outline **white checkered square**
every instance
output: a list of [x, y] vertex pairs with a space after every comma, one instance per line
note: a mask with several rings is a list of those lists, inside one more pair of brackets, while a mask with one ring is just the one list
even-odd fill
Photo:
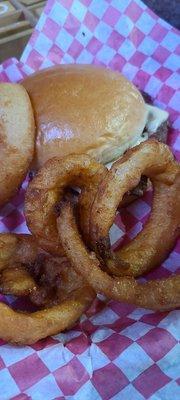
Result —
[[102, 18], [104, 14], [108, 7], [107, 1], [103, 0], [99, 0], [99, 1], [94, 0], [92, 1], [91, 2], [89, 7], [89, 11], [93, 13], [96, 17], [101, 18]]
[[177, 344], [161, 359], [157, 362], [157, 364], [166, 375], [173, 379], [178, 379], [180, 376], [180, 361], [179, 363], [180, 357], [180, 345], [178, 344]]
[[68, 15], [68, 10], [60, 4], [60, 0], [59, 2], [55, 2], [51, 9], [49, 13], [49, 17], [54, 21], [63, 26], [65, 22]]
[[91, 322], [96, 325], [98, 325], [111, 324], [117, 320], [117, 314], [110, 309], [110, 308], [107, 307], [104, 309], [99, 313], [98, 313], [92, 317], [91, 318]]
[[79, 400], [83, 400], [87, 399], [100, 400], [100, 398], [99, 394], [91, 382], [92, 381], [87, 381], [76, 393], [75, 397], [73, 397], [70, 399]]
[[111, 1], [112, 6], [119, 10], [119, 11], [123, 13], [131, 2], [131, 0], [120, 0], [122, 1], [116, 0], [112, 0], [112, 3]]
[[12, 346], [8, 344], [7, 345], [1, 346], [0, 349], [0, 355], [4, 362], [7, 367], [25, 358], [34, 353], [34, 351], [31, 347], [27, 346], [21, 347], [14, 347], [12, 352]]
[[179, 74], [178, 72], [174, 72], [166, 81], [167, 85], [172, 87], [172, 88], [176, 90], [177, 86], [178, 88], [179, 82]]
[[96, 344], [92, 343], [91, 346], [90, 351], [92, 363], [93, 369], [94, 371], [100, 369], [98, 368], [103, 368], [105, 366], [109, 364], [109, 359], [101, 350]]
[[[106, 339], [112, 335], [113, 331], [113, 330], [108, 328], [102, 327], [104, 328], [99, 327], [91, 336], [92, 343], [96, 343], [100, 342], [105, 339]], [[91, 318], [91, 322], [93, 323], [94, 322], [94, 318], [95, 317]], [[100, 313], [99, 314], [100, 316]], [[106, 321], [107, 323], [107, 320]]]
[[152, 329], [152, 326], [148, 324], [146, 324], [142, 322], [139, 321], [121, 331], [121, 334], [128, 337], [133, 340], [135, 341], [143, 336]]
[[91, 346], [89, 346], [82, 354], [78, 355], [77, 356], [77, 357], [81, 363], [82, 364], [83, 364], [89, 375], [92, 376], [93, 372], [92, 354], [91, 350]]
[[[174, 252], [171, 253], [167, 259], [163, 262], [163, 266], [165, 266], [168, 270], [172, 272], [176, 272], [177, 269], [180, 268], [180, 254], [174, 251]], [[176, 142], [175, 145], [176, 150], [180, 150], [180, 136], [179, 139], [175, 142], [179, 141], [179, 143], [176, 147]]]
[[140, 51], [144, 54], [148, 56], [151, 56], [154, 52], [157, 47], [158, 47], [158, 43], [155, 41], [150, 37], [146, 36], [142, 41], [139, 46], [138, 49]]
[[138, 71], [138, 67], [134, 66], [127, 62], [124, 66], [122, 70], [123, 75], [125, 75], [129, 80], [133, 80], [136, 75]]
[[91, 63], [93, 59], [93, 55], [88, 51], [85, 49], [84, 48], [76, 60], [77, 62], [77, 63], [81, 64], [79, 63], [85, 64], [89, 64]]
[[21, 80], [22, 80], [23, 76], [20, 71], [18, 67], [16, 65], [12, 65], [6, 68], [6, 73], [10, 81], [13, 81], [14, 78], [16, 82], [17, 82]]
[[153, 75], [160, 67], [159, 61], [158, 63], [155, 59], [153, 59], [148, 57], [143, 63], [141, 68], [143, 68], [141, 69], [151, 75]]
[[136, 25], [144, 34], [148, 35], [154, 26], [156, 22], [147, 12], [143, 12], [137, 22]]
[[132, 41], [127, 38], [126, 39], [118, 51], [118, 53], [122, 55], [127, 61], [132, 57], [136, 50], [135, 46], [133, 45]]
[[132, 32], [133, 24], [130, 18], [125, 15], [122, 15], [117, 23], [116, 23], [115, 27], [120, 34], [125, 37], [126, 37], [130, 34], [131, 30]]
[[169, 103], [170, 108], [171, 107], [179, 113], [180, 107], [179, 108], [180, 102], [180, 91], [178, 92], [179, 91], [175, 92], [171, 99]]
[[68, 33], [64, 28], [62, 28], [56, 38], [55, 43], [65, 52], [67, 51], [73, 41], [73, 36]]
[[179, 36], [175, 33], [171, 31], [169, 31], [165, 37], [163, 39], [161, 43], [161, 45], [162, 45], [170, 51], [173, 52], [176, 48], [179, 43]]
[[67, 364], [74, 356], [67, 348], [65, 348], [63, 344], [59, 343], [59, 344], [46, 348], [38, 352], [39, 357], [50, 371], [53, 372], [57, 369]]
[[180, 389], [179, 385], [175, 382], [171, 381], [163, 387], [150, 397], [150, 400], [155, 400], [159, 399], [168, 400], [179, 400], [180, 396]]
[[49, 51], [52, 46], [52, 40], [49, 39], [44, 33], [40, 33], [37, 39], [34, 47], [38, 53], [44, 55], [42, 56], [46, 56], [47, 55]]
[[40, 400], [44, 399], [47, 400], [53, 400], [56, 398], [61, 398], [59, 397], [64, 395], [63, 394], [61, 390], [57, 384], [55, 378], [54, 379], [53, 375], [50, 374], [45, 377], [32, 386], [27, 390], [26, 391], [27, 395], [30, 396], [31, 399]]
[[80, 21], [82, 22], [85, 16], [87, 8], [86, 10], [86, 7], [78, 0], [75, 1], [77, 2], [73, 2], [71, 9], [70, 9], [72, 14]]
[[112, 31], [112, 28], [105, 23], [106, 22], [100, 21], [97, 26], [94, 32], [95, 37], [101, 41], [101, 42], [106, 43]]
[[161, 81], [157, 78], [153, 76], [151, 76], [146, 86], [146, 90], [148, 94], [149, 93], [152, 96], [157, 96], [157, 95], [159, 92], [163, 84], [162, 85], [162, 81]]
[[120, 354], [113, 362], [116, 365], [122, 370], [129, 380], [130, 381], [132, 381], [153, 364], [153, 361], [140, 346], [136, 343], [132, 343], [129, 347]]
[[100, 50], [97, 54], [97, 56], [98, 60], [105, 64], [109, 64], [109, 63], [112, 59], [113, 57], [116, 53], [117, 52], [110, 47], [106, 45], [103, 45]]
[[14, 380], [8, 370], [6, 368], [0, 371], [0, 399], [3, 400], [7, 400], [19, 394], [20, 392], [20, 391]]
[[87, 45], [92, 37], [93, 36], [91, 31], [84, 25], [82, 23], [80, 30], [79, 28], [78, 32], [76, 36], [76, 38], [83, 46], [87, 46]]
[[180, 312], [179, 310], [175, 310], [170, 312], [169, 312], [165, 318], [158, 324], [158, 327], [165, 329], [173, 335], [177, 341], [180, 341]]
[[144, 400], [144, 396], [141, 395], [139, 391], [136, 390], [132, 384], [130, 384], [124, 388], [121, 392], [111, 398], [111, 400], [130, 400], [128, 399], [137, 400]]
[[178, 71], [180, 67], [180, 56], [177, 55], [172, 53], [166, 60], [163, 65], [167, 68], [172, 69], [174, 71]]

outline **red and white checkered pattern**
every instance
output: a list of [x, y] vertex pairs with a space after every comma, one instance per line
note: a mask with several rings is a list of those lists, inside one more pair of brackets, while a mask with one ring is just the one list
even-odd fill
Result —
[[[83, 399], [124, 400], [162, 399], [175, 400], [180, 398], [179, 385], [180, 381], [178, 340], [180, 339], [179, 312], [175, 311], [168, 313], [158, 313], [111, 301], [107, 303], [101, 296], [76, 326], [70, 331], [39, 342], [32, 347], [13, 348], [0, 340], [0, 400], [19, 400], [32, 399], [37, 400], [72, 399], [79, 400]], [[178, 74], [180, 43], [178, 31], [162, 20], [138, 0], [49, 0], [19, 63], [15, 58], [5, 61], [0, 67], [0, 81], [18, 81], [35, 70], [61, 63], [91, 63], [104, 65], [121, 72], [154, 98], [154, 102], [169, 111], [172, 124], [172, 128], [169, 134], [168, 141], [176, 157], [180, 158], [180, 136], [178, 131], [180, 127], [179, 108]], [[117, 215], [112, 234], [112, 242], [115, 246], [121, 243], [126, 226], [124, 241], [131, 239], [141, 230], [149, 214], [152, 194], [146, 193], [144, 198], [134, 203]], [[23, 203], [27, 180], [15, 198], [0, 211], [0, 231], [23, 232], [27, 231], [23, 215]], [[152, 278], [167, 276], [172, 272], [178, 272], [180, 267], [180, 242], [161, 267], [148, 275]], [[10, 302], [18, 306], [23, 306], [16, 300], [11, 297]]]

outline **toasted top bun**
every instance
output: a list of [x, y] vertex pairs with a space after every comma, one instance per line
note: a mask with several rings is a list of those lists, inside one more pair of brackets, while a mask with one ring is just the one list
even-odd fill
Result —
[[35, 130], [33, 111], [29, 97], [25, 89], [20, 84], [0, 83], [0, 169], [1, 167], [0, 176], [0, 206], [6, 202], [12, 197], [25, 176], [27, 172], [29, 165], [32, 161], [34, 152]]
[[104, 164], [113, 160], [123, 153], [128, 148], [135, 144], [140, 138], [146, 122], [147, 113], [144, 101], [142, 96], [136, 87], [123, 76], [108, 69], [85, 65], [62, 65], [55, 67], [46, 69], [34, 74], [23, 81], [23, 85], [29, 93], [34, 110], [37, 130], [36, 151], [36, 164], [37, 168], [43, 165], [46, 160], [54, 156], [62, 157], [69, 154], [76, 153], [80, 154], [87, 153]]

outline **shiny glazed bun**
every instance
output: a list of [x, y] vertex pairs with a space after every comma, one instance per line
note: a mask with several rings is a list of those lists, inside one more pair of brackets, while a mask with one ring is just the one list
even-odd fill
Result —
[[35, 164], [37, 168], [43, 165], [46, 160], [55, 156], [59, 157], [74, 153], [82, 154], [87, 153], [104, 164], [118, 158], [126, 149], [133, 146], [140, 138], [146, 122], [147, 113], [144, 101], [142, 96], [136, 87], [124, 77], [118, 73], [110, 70], [93, 66], [83, 65], [61, 65], [38, 72], [27, 78], [22, 82], [28, 92], [34, 109], [37, 132]]
[[32, 161], [34, 153], [35, 129], [33, 111], [29, 97], [25, 89], [20, 84], [4, 83], [0, 83], [0, 171], [1, 169], [0, 178], [0, 206], [4, 205], [16, 192], [19, 186], [23, 180], [28, 170], [29, 166]]

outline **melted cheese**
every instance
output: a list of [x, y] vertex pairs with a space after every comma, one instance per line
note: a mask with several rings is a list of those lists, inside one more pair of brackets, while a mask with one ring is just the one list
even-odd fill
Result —
[[[125, 147], [124, 152], [128, 148], [132, 148], [147, 140], [151, 135], [157, 131], [157, 130], [161, 125], [163, 123], [167, 120], [169, 116], [168, 112], [165, 111], [155, 106], [150, 105], [146, 103], [147, 117], [147, 121], [145, 125], [145, 130], [139, 138], [133, 143], [128, 147], [126, 143], [126, 149]], [[105, 165], [109, 170], [113, 164], [116, 160], [112, 161]]]

